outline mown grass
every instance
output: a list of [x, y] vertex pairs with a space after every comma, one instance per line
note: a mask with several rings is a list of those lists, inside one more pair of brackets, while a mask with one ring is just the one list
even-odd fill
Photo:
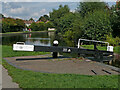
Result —
[[22, 31], [16, 32], [12, 32], [0, 33], [0, 35], [4, 34], [2, 35], [7, 34], [17, 34], [21, 33], [19, 34], [23, 33], [27, 33], [38, 32], [55, 32], [57, 30], [48, 30], [50, 31], [46, 30], [42, 30], [44, 31], [30, 31], [32, 32], [26, 31]]
[[49, 54], [49, 52], [34, 52], [26, 51], [28, 52], [20, 51], [13, 51], [13, 50], [12, 46], [7, 46], [3, 45], [2, 48], [2, 57], [9, 57], [22, 56], [29, 56], [36, 55]]
[[118, 76], [116, 75], [112, 75], [106, 76], [108, 75], [99, 76], [101, 75], [95, 76], [86, 75], [72, 74], [52, 74], [44, 73], [29, 71], [21, 70], [14, 67], [10, 65], [3, 60], [3, 64], [4, 66], [8, 71], [10, 76], [12, 76], [14, 82], [18, 83], [21, 89], [22, 88], [118, 88]]
[[[81, 46], [87, 49], [94, 49], [94, 45], [83, 45]], [[114, 50], [115, 53], [120, 53], [120, 46], [115, 46], [113, 50]], [[107, 50], [107, 47], [103, 46], [97, 46], [98, 50]]]
[[[10, 65], [4, 60], [3, 59], [3, 63], [2, 61], [4, 67], [8, 70], [9, 75], [13, 78], [13, 81], [19, 84], [20, 88], [118, 88], [118, 77], [120, 76], [116, 75], [108, 75], [110, 76], [104, 75], [93, 75], [95, 76], [87, 75], [71, 74], [60, 74], [44, 73], [36, 72], [24, 70], [18, 69]], [[3, 57], [11, 57], [20, 56], [25, 55], [23, 56], [30, 55], [36, 55], [41, 53], [29, 52], [29, 54], [25, 52], [14, 52], [12, 51], [12, 47], [10, 46], [4, 46], [2, 47], [3, 49]], [[41, 54], [43, 54], [42, 52]]]

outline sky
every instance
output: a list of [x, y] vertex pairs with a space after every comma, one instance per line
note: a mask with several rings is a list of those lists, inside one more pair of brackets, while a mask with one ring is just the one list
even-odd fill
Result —
[[52, 12], [53, 9], [58, 9], [58, 8], [60, 4], [65, 5], [67, 4], [72, 12], [73, 11], [76, 9], [76, 8], [78, 4], [77, 2], [72, 2], [74, 3], [68, 2], [8, 2], [6, 3], [2, 3], [2, 14], [6, 17], [20, 18], [24, 19], [28, 19], [32, 17], [35, 21], [38, 19], [39, 19], [39, 17], [46, 14], [49, 15], [49, 12]]
[[[45, 0], [47, 1], [43, 0], [45, 1], [43, 3], [42, 0], [34, 0], [34, 3], [33, 0], [4, 0], [4, 2], [0, 2], [0, 7], [1, 5], [2, 9], [0, 9], [0, 13], [2, 13], [5, 17], [20, 18], [25, 20], [29, 20], [32, 17], [36, 22], [39, 18], [39, 17], [46, 14], [49, 15], [49, 12], [52, 12], [53, 9], [58, 9], [60, 4], [62, 4], [64, 7], [64, 5], [68, 5], [70, 9], [71, 13], [72, 11], [73, 13], [79, 4], [78, 0], [74, 0], [74, 2], [70, 2], [73, 0], [64, 0], [58, 1], [60, 0], [56, 0], [57, 2], [50, 0]], [[109, 4], [110, 6], [115, 4], [115, 2], [109, 2]], [[66, 2], [64, 1], [68, 1], [69, 2]], [[63, 1], [62, 3], [61, 1], [62, 1]], [[22, 2], [23, 1], [25, 2]], [[51, 2], [48, 2], [49, 1]]]

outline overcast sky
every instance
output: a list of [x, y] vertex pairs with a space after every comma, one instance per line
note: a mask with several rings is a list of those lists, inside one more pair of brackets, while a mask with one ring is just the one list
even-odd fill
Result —
[[[27, 2], [16, 2], [19, 0], [4, 0], [4, 2], [2, 2], [2, 14], [3, 14], [7, 17], [19, 18], [26, 19], [30, 19], [32, 17], [35, 21], [38, 20], [39, 17], [46, 14], [49, 15], [49, 12], [53, 11], [51, 10], [54, 9], [58, 9], [58, 8], [60, 4], [64, 5], [68, 5], [71, 11], [74, 11], [78, 5], [80, 3], [78, 2], [31, 2], [34, 0], [23, 0]], [[115, 4], [115, 2], [109, 2], [109, 5], [111, 5]], [[7, 2], [9, 1], [15, 1], [13, 2]], [[50, 0], [46, 0], [48, 1]]]

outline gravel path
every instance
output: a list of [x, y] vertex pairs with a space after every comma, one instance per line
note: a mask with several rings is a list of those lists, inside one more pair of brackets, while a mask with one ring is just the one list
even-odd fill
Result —
[[[98, 62], [93, 61], [84, 59], [68, 58], [57, 58], [55, 59], [50, 56], [46, 55], [40, 55], [36, 56], [28, 56], [18, 57], [14, 57], [4, 58], [8, 63], [18, 68], [26, 70], [30, 70], [39, 72], [52, 73], [68, 73], [73, 74], [90, 75], [109, 75], [113, 74], [118, 75], [118, 72], [112, 70], [112, 68], [107, 65], [102, 64]], [[106, 72], [104, 71], [108, 71], [108, 73]]]

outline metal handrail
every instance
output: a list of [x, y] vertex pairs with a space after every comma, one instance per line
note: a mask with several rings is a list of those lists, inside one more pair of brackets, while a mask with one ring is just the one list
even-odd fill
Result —
[[94, 40], [83, 39], [79, 39], [78, 42], [78, 48], [80, 48], [80, 40], [89, 41], [102, 43], [107, 43], [109, 47], [109, 43], [107, 42]]

